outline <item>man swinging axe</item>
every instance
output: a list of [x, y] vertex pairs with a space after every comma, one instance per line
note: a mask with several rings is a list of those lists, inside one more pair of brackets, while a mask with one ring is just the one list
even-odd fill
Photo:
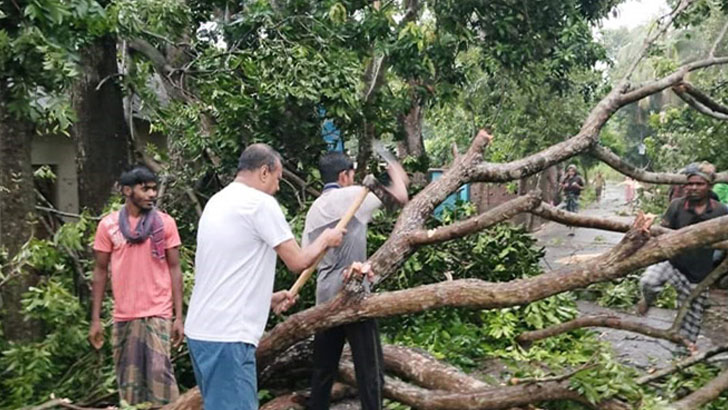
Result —
[[[375, 151], [383, 157], [388, 164], [387, 172], [391, 183], [384, 189], [375, 182], [370, 184], [367, 177], [365, 187], [354, 184], [354, 164], [348, 156], [340, 152], [328, 152], [320, 158], [319, 167], [324, 186], [321, 196], [315, 201], [307, 214], [302, 240], [303, 246], [313, 241], [326, 229], [344, 221], [347, 233], [338, 248], [328, 249], [318, 266], [316, 304], [325, 303], [336, 295], [343, 287], [349, 275], [367, 274], [364, 286], [368, 292], [373, 273], [363, 263], [367, 258], [367, 225], [376, 209], [382, 206], [382, 201], [404, 205], [408, 200], [407, 188], [409, 181], [405, 171], [389, 152], [380, 145], [375, 145]], [[336, 327], [317, 333], [314, 339], [313, 374], [311, 384], [311, 397], [308, 407], [312, 409], [328, 409], [331, 389], [336, 374], [345, 339], [349, 342], [352, 352], [362, 410], [382, 409], [383, 361], [377, 321], [370, 319]], [[293, 292], [301, 288], [294, 285]], [[370, 188], [382, 198], [370, 192]]]

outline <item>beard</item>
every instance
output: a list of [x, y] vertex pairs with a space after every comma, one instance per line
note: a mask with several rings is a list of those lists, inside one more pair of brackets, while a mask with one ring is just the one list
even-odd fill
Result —
[[129, 198], [132, 203], [138, 208], [140, 209], [142, 213], [146, 213], [152, 210], [153, 209], [156, 202], [156, 200], [152, 199], [148, 205], [146, 201], [139, 197], [138, 197], [132, 192], [131, 196]]
[[701, 196], [698, 194], [692, 194], [688, 193], [687, 195], [686, 193], [686, 199], [691, 203], [697, 203], [701, 202], [707, 198], [707, 196]]

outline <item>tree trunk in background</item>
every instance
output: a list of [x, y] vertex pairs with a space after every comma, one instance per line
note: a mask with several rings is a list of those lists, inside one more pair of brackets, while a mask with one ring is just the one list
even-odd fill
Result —
[[[95, 213], [100, 212], [108, 199], [114, 183], [129, 162], [130, 154], [130, 146], [122, 102], [122, 92], [116, 82], [118, 71], [115, 40], [108, 36], [96, 40], [83, 51], [80, 64], [82, 72], [72, 91], [72, 104], [79, 118], [71, 130], [76, 146], [76, 160], [78, 179], [79, 204]], [[97, 89], [102, 80], [104, 85]]]
[[357, 181], [363, 181], [364, 177], [369, 173], [369, 163], [372, 158], [372, 149], [371, 144], [377, 137], [375, 128], [373, 123], [365, 119], [364, 126], [364, 130], [359, 139], [358, 152], [356, 160], [356, 167], [355, 175]]
[[[31, 160], [31, 144], [33, 132], [32, 125], [16, 117], [7, 111], [4, 97], [0, 91], [0, 248], [7, 252], [8, 260], [12, 259], [26, 241], [32, 236], [35, 207], [33, 176]], [[0, 307], [1, 321], [5, 338], [10, 341], [30, 341], [40, 335], [40, 326], [32, 321], [25, 321], [21, 309], [21, 295], [37, 283], [38, 277], [31, 271], [24, 271], [22, 274], [6, 282], [0, 289], [2, 303]], [[12, 271], [8, 264], [3, 263], [3, 275], [10, 275]]]
[[429, 167], [429, 161], [424, 146], [422, 131], [423, 127], [423, 118], [424, 114], [425, 98], [420, 95], [413, 88], [412, 92], [411, 105], [407, 112], [399, 117], [400, 126], [404, 134], [404, 140], [398, 144], [398, 157], [402, 159], [409, 156], [416, 159], [416, 164], [413, 170], [411, 181], [413, 185], [423, 186], [427, 184], [427, 171]]
[[422, 133], [423, 120], [424, 110], [422, 98], [418, 96], [413, 96], [412, 103], [408, 112], [400, 117], [400, 123], [405, 134], [404, 147], [404, 156], [411, 156], [416, 158], [420, 158], [425, 155], [425, 152]]

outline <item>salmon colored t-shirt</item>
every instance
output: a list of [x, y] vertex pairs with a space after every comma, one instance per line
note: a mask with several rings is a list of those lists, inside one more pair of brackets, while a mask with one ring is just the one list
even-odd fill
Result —
[[[114, 309], [113, 318], [115, 323], [148, 317], [172, 318], [173, 314], [172, 289], [170, 273], [166, 258], [161, 260], [153, 257], [151, 247], [151, 238], [140, 244], [129, 244], [121, 233], [119, 226], [119, 212], [115, 211], [103, 218], [98, 225], [93, 248], [97, 251], [112, 253], [110, 258], [112, 291], [114, 299]], [[174, 219], [161, 211], [157, 211], [162, 218], [165, 237], [165, 249], [178, 247], [181, 242]], [[129, 224], [131, 232], [135, 229], [140, 218], [129, 215]]]

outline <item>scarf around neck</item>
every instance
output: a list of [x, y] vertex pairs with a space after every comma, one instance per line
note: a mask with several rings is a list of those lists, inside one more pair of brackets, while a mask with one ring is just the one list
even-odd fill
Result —
[[147, 212], [143, 213], [140, 220], [137, 224], [134, 232], [131, 232], [130, 227], [128, 211], [124, 205], [119, 212], [119, 227], [122, 234], [129, 244], [142, 244], [149, 238], [151, 238], [151, 251], [153, 257], [161, 260], [165, 259], [165, 239], [163, 222], [161, 217], [155, 207]]

